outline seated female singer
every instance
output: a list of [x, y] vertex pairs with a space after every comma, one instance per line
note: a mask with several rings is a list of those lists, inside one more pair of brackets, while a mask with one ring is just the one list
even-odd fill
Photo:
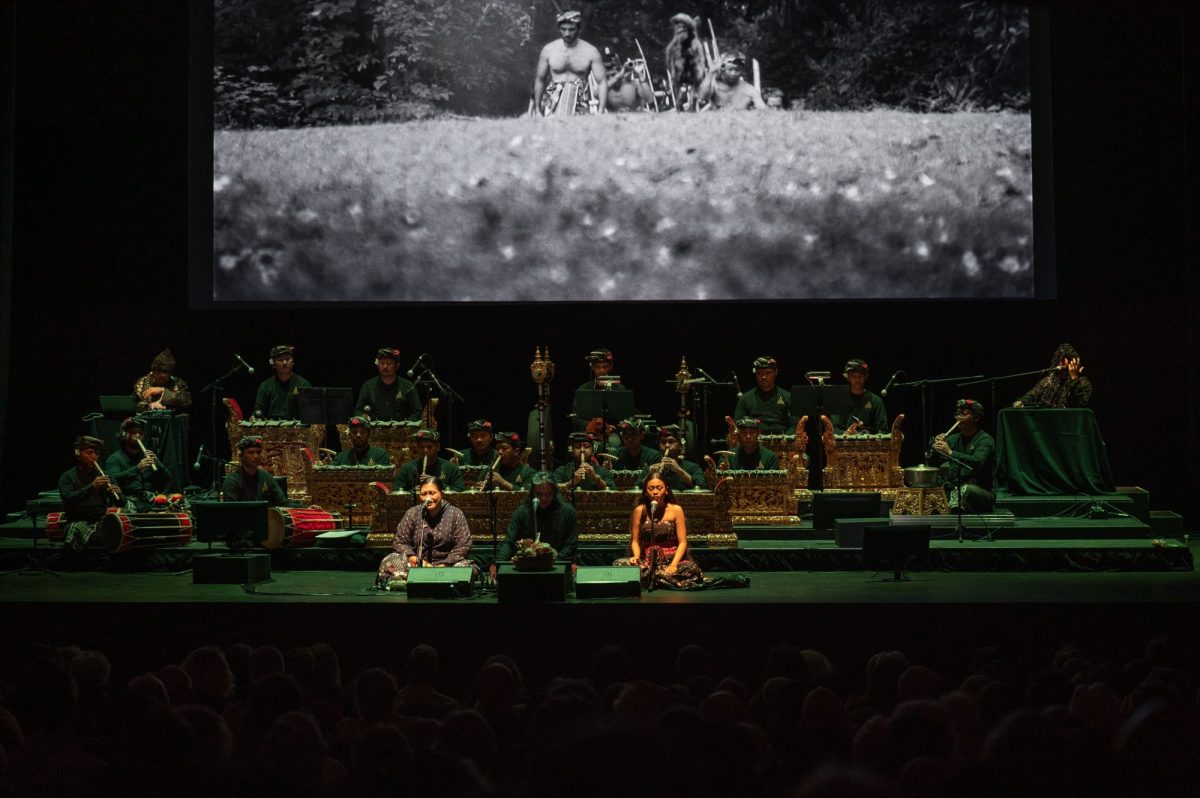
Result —
[[407, 510], [397, 526], [393, 544], [393, 552], [384, 557], [379, 566], [376, 583], [379, 587], [394, 589], [406, 587], [410, 567], [471, 567], [474, 580], [475, 563], [468, 558], [471, 547], [471, 537], [466, 517], [462, 511], [445, 500], [443, 483], [439, 477], [428, 475], [420, 478], [418, 495], [419, 503]]
[[648, 588], [658, 586], [677, 588], [699, 587], [704, 584], [703, 573], [697, 564], [687, 557], [687, 525], [683, 508], [675, 502], [672, 492], [655, 470], [643, 482], [642, 491], [632, 512], [630, 524], [631, 557], [616, 564], [639, 565], [642, 585]]

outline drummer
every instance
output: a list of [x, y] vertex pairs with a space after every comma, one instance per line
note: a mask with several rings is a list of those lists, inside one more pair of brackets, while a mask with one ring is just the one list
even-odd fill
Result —
[[850, 387], [850, 404], [845, 413], [834, 414], [831, 419], [836, 434], [852, 435], [869, 433], [879, 434], [888, 432], [887, 414], [881, 397], [865, 388], [869, 375], [868, 362], [858, 358], [847, 360], [842, 373]]
[[485, 419], [477, 419], [468, 424], [468, 437], [471, 447], [459, 459], [459, 466], [490, 466], [496, 461], [497, 453], [494, 443], [494, 434], [492, 422]]
[[370, 466], [391, 465], [390, 455], [387, 450], [380, 447], [371, 447], [370, 442], [370, 421], [362, 416], [354, 416], [349, 420], [348, 427], [351, 447], [340, 452], [334, 457], [333, 465], [340, 466], [356, 466], [361, 465]]
[[237, 444], [240, 460], [239, 467], [225, 478], [222, 484], [221, 493], [223, 501], [266, 501], [270, 507], [292, 506], [283, 490], [273, 476], [261, 467], [263, 447], [263, 438], [259, 436], [243, 436]]
[[415, 493], [422, 476], [437, 476], [447, 490], [461, 491], [465, 489], [464, 477], [458, 466], [439, 456], [441, 446], [439, 433], [435, 430], [421, 429], [414, 435], [413, 446], [415, 458], [407, 462], [398, 470], [392, 486], [393, 492]]
[[[491, 471], [491, 483], [493, 488], [508, 491], [526, 489], [530, 479], [536, 472], [526, 463], [522, 462], [521, 457], [524, 450], [524, 443], [517, 432], [501, 432], [496, 435], [496, 448], [500, 459], [495, 469]], [[488, 483], [488, 473], [486, 469], [475, 487], [486, 490]]]
[[144, 438], [145, 424], [141, 417], [134, 416], [125, 419], [122, 425], [123, 434], [119, 448], [109, 456], [105, 463], [105, 468], [110, 479], [115, 482], [136, 511], [143, 512], [151, 507], [150, 495], [167, 491], [171, 476], [152, 451], [144, 451], [139, 442]]
[[738, 449], [723, 458], [720, 465], [721, 469], [750, 470], [758, 469], [777, 470], [781, 468], [775, 453], [759, 444], [761, 421], [753, 417], [741, 417], [736, 422], [739, 445]]
[[64, 543], [69, 549], [80, 550], [90, 545], [99, 545], [99, 538], [95, 534], [98, 523], [104, 516], [110, 506], [120, 505], [119, 493], [109, 477], [101, 474], [97, 463], [103, 443], [101, 439], [83, 434], [76, 439], [74, 449], [76, 464], [61, 475], [58, 483], [60, 496], [64, 506]]

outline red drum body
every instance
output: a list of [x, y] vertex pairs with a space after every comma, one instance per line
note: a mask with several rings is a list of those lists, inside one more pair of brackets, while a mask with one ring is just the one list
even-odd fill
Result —
[[268, 511], [267, 522], [267, 538], [262, 545], [268, 549], [300, 547], [314, 545], [317, 534], [337, 529], [343, 529], [345, 524], [340, 514], [304, 508], [272, 508]]
[[109, 553], [119, 553], [133, 550], [171, 545], [184, 546], [191, 540], [193, 523], [191, 516], [186, 513], [139, 513], [111, 512], [102, 517], [97, 531], [103, 546]]
[[49, 541], [60, 542], [64, 540], [66, 528], [68, 523], [65, 519], [65, 513], [61, 512], [52, 512], [47, 514], [46, 519], [46, 536]]

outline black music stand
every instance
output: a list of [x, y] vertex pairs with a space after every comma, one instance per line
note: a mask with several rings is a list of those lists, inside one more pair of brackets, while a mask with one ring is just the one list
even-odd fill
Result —
[[[606, 425], [611, 422], [623, 420], [635, 415], [634, 391], [621, 389], [611, 390], [576, 389], [574, 399], [574, 413], [577, 418], [585, 420], [599, 417], [604, 419]], [[607, 451], [607, 429], [602, 432], [599, 451]]]
[[816, 490], [823, 489], [823, 471], [825, 464], [825, 454], [822, 438], [821, 416], [829, 414], [835, 408], [848, 408], [850, 403], [850, 385], [805, 384], [792, 386], [790, 413], [796, 421], [808, 415], [809, 421], [807, 432], [809, 436], [810, 476], [810, 487]]
[[340, 442], [337, 438], [336, 424], [340, 422], [344, 423], [353, 416], [354, 400], [352, 389], [348, 387], [300, 387], [298, 391], [298, 408], [301, 422], [309, 425], [326, 424], [325, 443], [328, 444], [331, 433], [334, 437], [335, 445], [326, 448], [340, 450]]

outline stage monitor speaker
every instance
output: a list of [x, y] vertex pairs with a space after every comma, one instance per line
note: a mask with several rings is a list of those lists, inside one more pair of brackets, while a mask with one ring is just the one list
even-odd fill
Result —
[[819, 491], [813, 493], [812, 505], [813, 511], [813, 529], [833, 531], [835, 518], [867, 518], [871, 517], [886, 520], [881, 510], [881, 494], [877, 492], [865, 493]]
[[423, 567], [409, 569], [406, 590], [409, 599], [444, 599], [469, 597], [471, 593], [471, 580], [473, 569], [466, 567]]
[[928, 559], [930, 539], [930, 524], [887, 526], [866, 526], [863, 530], [862, 557], [864, 569], [877, 571], [891, 569], [895, 572], [893, 578], [885, 581], [905, 581], [904, 571], [912, 565], [925, 563]]
[[570, 563], [556, 562], [551, 570], [541, 571], [521, 571], [511, 564], [501, 563], [497, 570], [497, 598], [500, 603], [515, 602], [561, 602], [565, 600], [570, 576]]
[[640, 569], [636, 566], [615, 566], [604, 566], [578, 567], [575, 577], [575, 593], [577, 599], [608, 598], [640, 598]]
[[270, 555], [263, 553], [248, 553], [246, 554], [205, 554], [195, 555], [192, 559], [193, 584], [251, 584], [268, 581], [271, 577]]
[[835, 518], [834, 523], [835, 541], [838, 548], [851, 548], [858, 549], [863, 547], [864, 527], [889, 526], [889, 521], [875, 517], [868, 518]]

